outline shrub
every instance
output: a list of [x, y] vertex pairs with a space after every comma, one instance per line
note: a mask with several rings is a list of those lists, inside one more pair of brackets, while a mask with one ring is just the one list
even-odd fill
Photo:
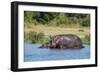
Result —
[[37, 33], [33, 31], [32, 32], [26, 33], [25, 34], [25, 42], [34, 43], [45, 43], [49, 42], [49, 37], [46, 37], [43, 33], [39, 32], [41, 33]]
[[86, 44], [90, 44], [90, 35], [85, 35], [85, 37], [83, 39], [83, 43]]

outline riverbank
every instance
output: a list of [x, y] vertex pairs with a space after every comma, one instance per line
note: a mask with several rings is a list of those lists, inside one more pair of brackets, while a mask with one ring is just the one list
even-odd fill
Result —
[[34, 25], [29, 28], [25, 28], [25, 33], [27, 33], [33, 31], [38, 33], [41, 32], [48, 36], [49, 35], [54, 36], [52, 35], [63, 34], [75, 34], [79, 36], [80, 37], [84, 37], [84, 36], [89, 34], [90, 32], [90, 28], [88, 27], [83, 27], [81, 28], [77, 27], [73, 28], [75, 27], [68, 28], [70, 27], [58, 27], [48, 26], [38, 25]]
[[[88, 27], [81, 27], [83, 28], [75, 27], [66, 27], [68, 26], [64, 27], [51, 26], [37, 25], [33, 25], [29, 27], [25, 27], [24, 31], [25, 33], [25, 41], [27, 41], [27, 40], [32, 42], [33, 39], [33, 43], [44, 43], [48, 42], [49, 38], [49, 36], [52, 36], [62, 34], [74, 34], [80, 37], [82, 40], [84, 44], [90, 44], [90, 28]], [[38, 37], [35, 37], [36, 36]]]

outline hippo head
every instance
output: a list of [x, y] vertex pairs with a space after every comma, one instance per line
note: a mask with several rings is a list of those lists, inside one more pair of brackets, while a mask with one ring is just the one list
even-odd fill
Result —
[[54, 48], [55, 46], [50, 43], [46, 43], [44, 44], [43, 44], [39, 47], [42, 48]]
[[46, 43], [47, 44], [41, 44], [43, 45], [39, 47], [41, 48], [49, 48], [50, 46], [50, 44]]

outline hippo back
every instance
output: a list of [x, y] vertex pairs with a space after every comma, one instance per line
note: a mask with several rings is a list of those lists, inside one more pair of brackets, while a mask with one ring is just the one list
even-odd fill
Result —
[[58, 48], [81, 48], [82, 47], [82, 43], [81, 39], [77, 36], [72, 34], [63, 35], [65, 34], [61, 35], [57, 35], [52, 37], [52, 44], [56, 46]]

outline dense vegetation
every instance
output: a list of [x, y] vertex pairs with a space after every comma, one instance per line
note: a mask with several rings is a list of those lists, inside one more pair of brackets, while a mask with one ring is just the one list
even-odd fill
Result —
[[[74, 25], [82, 26], [89, 26], [90, 24], [90, 15], [88, 14], [84, 14], [70, 13], [63, 13], [49, 12], [37, 12], [29, 11], [25, 11], [24, 14], [25, 14], [24, 17], [24, 21], [27, 23], [34, 23], [34, 25], [39, 25], [40, 24], [44, 25], [48, 25], [52, 26], [50, 25], [55, 26], [55, 25], [58, 26], [64, 26], [65, 24], [65, 26], [69, 25], [67, 26], [72, 25], [76, 26]], [[28, 25], [26, 24], [25, 24], [26, 26]]]
[[[79, 35], [85, 33], [86, 33], [84, 36], [84, 38], [82, 38], [83, 43], [88, 44], [90, 44], [90, 36], [89, 34], [91, 33], [87, 32], [83, 32], [85, 31], [81, 28], [85, 27], [89, 27], [90, 25], [90, 16], [89, 14], [69, 13], [65, 13], [49, 12], [38, 12], [28, 11], [24, 11], [24, 22], [25, 28], [30, 29], [30, 28], [35, 29], [33, 30], [28, 32], [25, 31], [25, 40], [26, 42], [37, 43], [46, 43], [50, 40], [49, 36], [51, 35], [45, 35], [45, 33], [40, 31], [41, 32], [34, 31], [34, 30], [37, 30], [32, 27], [37, 26], [40, 28], [41, 26], [42, 25], [47, 27], [45, 28], [50, 27], [54, 28], [55, 26], [55, 34], [56, 32], [56, 27], [60, 27], [60, 28], [64, 27], [69, 28], [76, 28], [74, 29], [80, 28], [79, 31], [76, 31], [80, 33], [75, 35]], [[50, 31], [49, 29], [48, 31]], [[67, 34], [66, 32], [65, 34]]]
[[30, 32], [26, 34], [25, 35], [25, 41], [31, 43], [48, 43], [50, 39], [49, 37], [45, 36], [42, 32], [38, 33], [34, 32]]

